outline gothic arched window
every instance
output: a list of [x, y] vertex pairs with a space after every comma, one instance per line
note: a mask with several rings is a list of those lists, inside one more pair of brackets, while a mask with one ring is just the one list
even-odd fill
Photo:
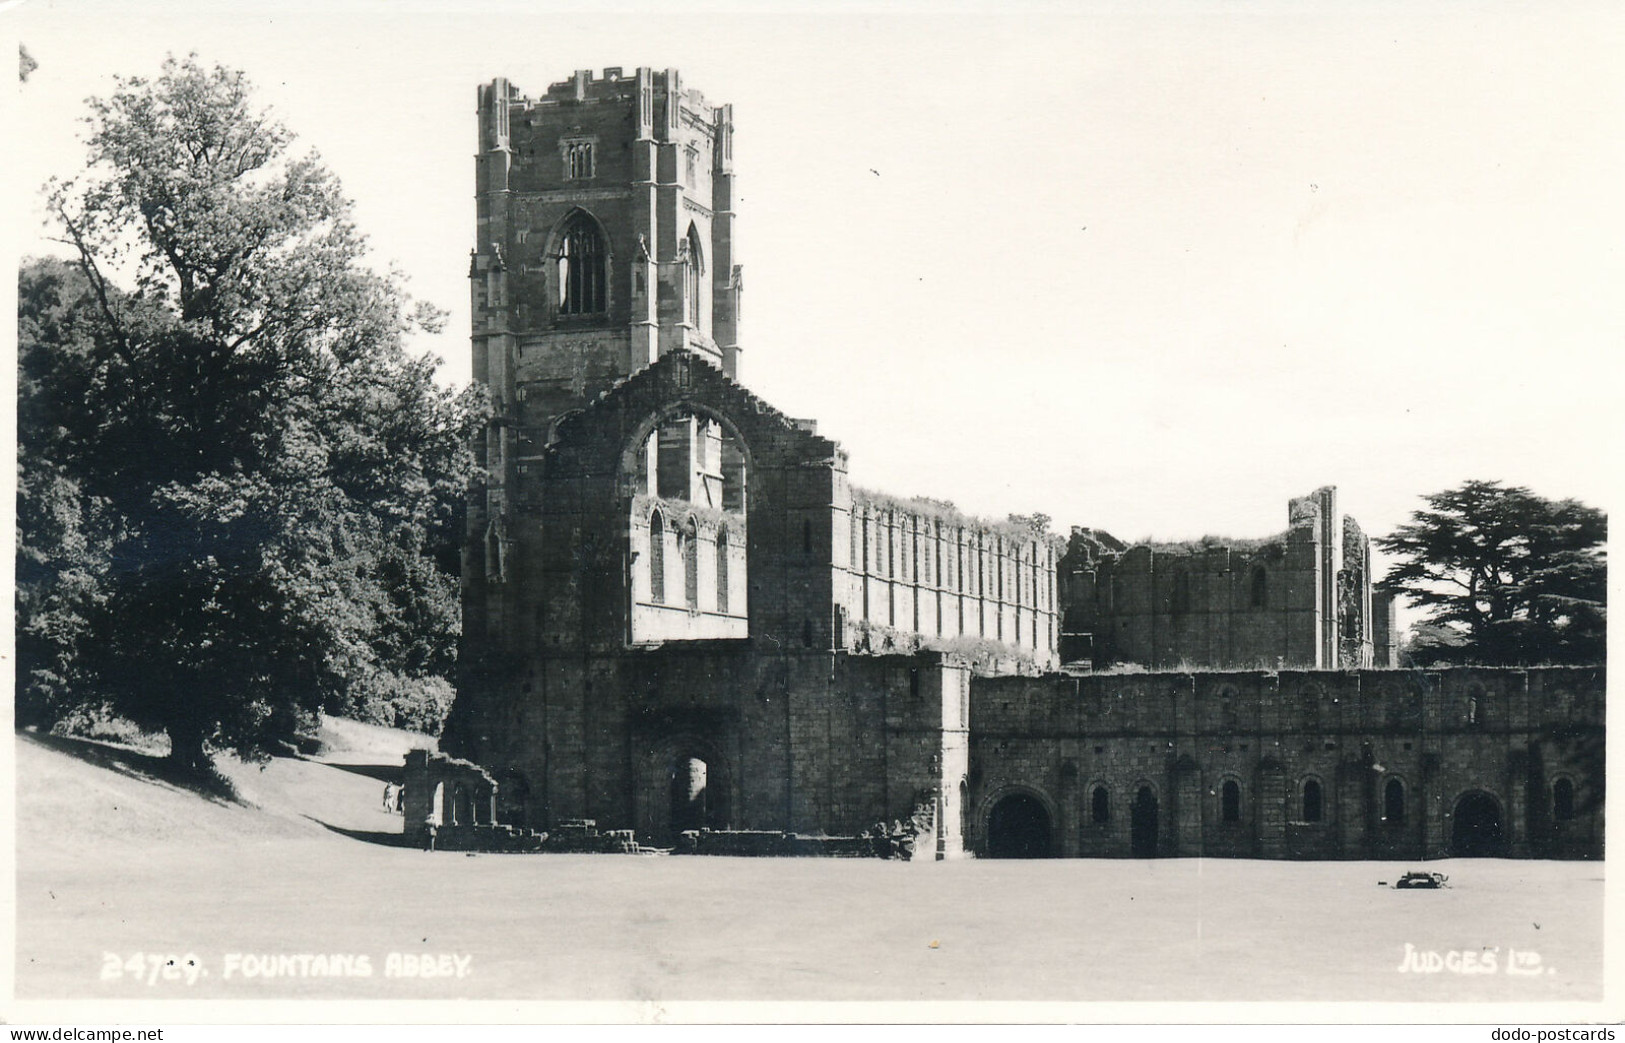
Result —
[[557, 257], [558, 275], [558, 310], [565, 315], [600, 313], [606, 310], [607, 264], [607, 249], [596, 223], [584, 213], [578, 212], [570, 218], [561, 235]]
[[649, 525], [649, 549], [650, 595], [652, 602], [659, 603], [665, 601], [664, 522], [661, 513], [657, 510], [651, 514]]
[[1222, 810], [1222, 821], [1227, 822], [1238, 822], [1240, 818], [1240, 791], [1239, 784], [1233, 780], [1228, 780], [1223, 783], [1221, 798]]
[[1390, 823], [1402, 823], [1404, 819], [1404, 807], [1405, 803], [1403, 782], [1396, 778], [1387, 780], [1384, 791], [1384, 820]]
[[716, 607], [718, 612], [727, 613], [729, 603], [729, 538], [727, 528], [718, 530], [716, 541]]
[[1093, 790], [1091, 796], [1091, 820], [1096, 823], [1106, 823], [1109, 819], [1109, 796], [1107, 788], [1103, 785], [1098, 785]]
[[704, 270], [704, 261], [700, 238], [695, 226], [691, 224], [686, 237], [687, 247], [687, 262], [685, 268], [685, 310], [687, 320], [696, 331], [700, 331], [703, 323], [702, 291]]
[[697, 534], [694, 519], [688, 519], [678, 530], [679, 555], [683, 563], [684, 573], [684, 593], [686, 605], [692, 610], [698, 607], [698, 579]]

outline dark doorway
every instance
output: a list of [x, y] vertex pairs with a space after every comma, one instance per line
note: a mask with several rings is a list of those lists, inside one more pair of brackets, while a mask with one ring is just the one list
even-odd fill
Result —
[[704, 828], [709, 824], [709, 795], [707, 783], [708, 766], [704, 760], [691, 756], [679, 756], [672, 766], [670, 786], [671, 815], [670, 820], [673, 833]]
[[1131, 855], [1137, 858], [1157, 858], [1158, 836], [1158, 801], [1150, 786], [1142, 786], [1136, 795], [1131, 808]]
[[993, 808], [989, 819], [987, 852], [990, 858], [1046, 858], [1051, 856], [1051, 825], [1049, 815], [1043, 804], [1032, 795], [1017, 793], [1003, 798]]
[[1496, 857], [1504, 854], [1504, 837], [1499, 807], [1493, 798], [1483, 792], [1472, 792], [1459, 797], [1454, 809], [1452, 827], [1452, 855], [1456, 857]]

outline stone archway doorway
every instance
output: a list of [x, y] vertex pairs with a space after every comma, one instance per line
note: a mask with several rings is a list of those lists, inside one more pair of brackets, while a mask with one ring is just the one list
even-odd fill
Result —
[[639, 832], [657, 846], [669, 847], [675, 845], [680, 834], [686, 831], [706, 829], [720, 830], [731, 828], [732, 790], [728, 765], [714, 744], [694, 736], [681, 736], [659, 742], [648, 750], [640, 774], [637, 825]]
[[1131, 806], [1131, 856], [1137, 858], [1155, 858], [1158, 853], [1158, 800], [1150, 786], [1140, 786]]
[[1052, 830], [1049, 812], [1039, 799], [1029, 793], [1013, 793], [1002, 798], [993, 806], [988, 820], [987, 851], [989, 858], [1047, 858], [1052, 856]]
[[1497, 857], [1505, 854], [1505, 834], [1499, 806], [1495, 799], [1483, 791], [1474, 791], [1459, 796], [1452, 814], [1451, 851], [1453, 857]]

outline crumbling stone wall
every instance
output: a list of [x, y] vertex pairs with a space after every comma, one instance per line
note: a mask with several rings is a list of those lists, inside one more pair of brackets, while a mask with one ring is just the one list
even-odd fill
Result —
[[497, 785], [490, 773], [476, 762], [415, 748], [406, 755], [403, 779], [404, 789], [402, 804], [405, 832], [421, 839], [432, 827], [437, 833], [496, 824]]
[[1369, 540], [1351, 517], [1336, 518], [1335, 489], [1327, 487], [1289, 503], [1290, 529], [1277, 536], [1259, 540], [1206, 539], [1182, 544], [1145, 544], [1127, 547], [1093, 530], [1075, 529], [1059, 568], [1063, 623], [1062, 660], [1085, 660], [1100, 668], [1128, 662], [1160, 670], [1194, 666], [1281, 668], [1295, 666], [1360, 668], [1392, 665], [1393, 645], [1384, 650], [1389, 657], [1378, 663], [1373, 627], [1379, 601], [1387, 620], [1389, 601], [1372, 593]]

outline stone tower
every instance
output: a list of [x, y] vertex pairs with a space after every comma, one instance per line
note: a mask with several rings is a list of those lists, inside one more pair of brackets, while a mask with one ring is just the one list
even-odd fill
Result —
[[[600, 77], [585, 69], [536, 98], [524, 96], [503, 77], [478, 88], [477, 239], [471, 262], [473, 377], [488, 388], [494, 412], [479, 452], [487, 486], [471, 498], [464, 575], [465, 634], [476, 643], [509, 612], [502, 585], [528, 487], [561, 419], [589, 404], [607, 389], [675, 349], [684, 348], [737, 378], [740, 268], [733, 260], [732, 106], [712, 106], [696, 91], [683, 89], [678, 71], [640, 68], [630, 77], [611, 67]], [[703, 452], [707, 431], [696, 429], [685, 442]]]

